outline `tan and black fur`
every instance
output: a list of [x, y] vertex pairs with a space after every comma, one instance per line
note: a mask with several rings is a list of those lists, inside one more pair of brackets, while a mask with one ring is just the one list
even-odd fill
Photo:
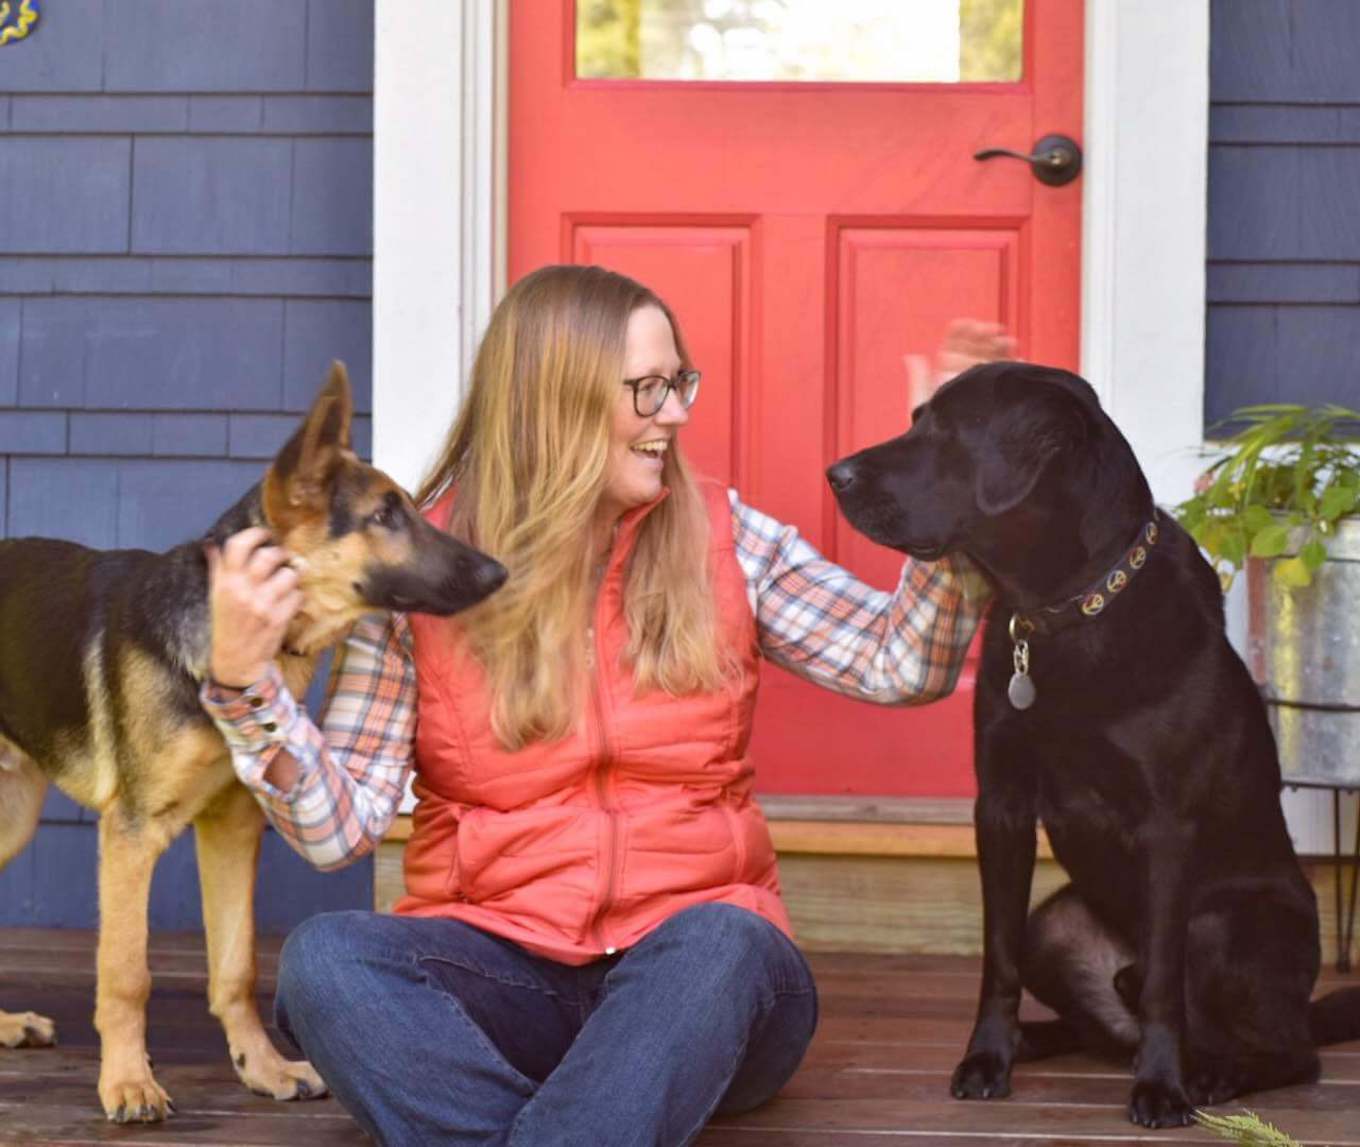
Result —
[[[100, 815], [98, 980], [95, 1022], [102, 1043], [99, 1097], [109, 1118], [119, 1121], [158, 1121], [174, 1108], [153, 1075], [146, 1051], [148, 897], [154, 864], [170, 842], [192, 823], [195, 831], [208, 953], [210, 1010], [223, 1024], [234, 1069], [248, 1088], [284, 1100], [325, 1094], [325, 1085], [307, 1062], [288, 1062], [274, 1049], [257, 1015], [254, 992], [253, 886], [264, 814], [234, 776], [227, 746], [198, 703], [199, 684], [208, 676], [211, 640], [204, 538], [158, 554], [135, 550], [99, 551], [59, 540], [20, 539], [0, 542], [0, 863], [7, 863], [33, 836], [48, 782]], [[351, 397], [344, 367], [337, 363], [301, 427], [275, 458], [262, 481], [216, 523], [205, 541], [218, 544], [248, 525], [264, 526], [294, 557], [305, 602], [287, 634], [279, 665], [295, 697], [306, 691], [319, 652], [336, 642], [360, 615], [381, 608], [449, 615], [486, 597], [504, 581], [504, 567], [428, 525], [393, 480], [357, 458], [350, 448]], [[35, 1013], [0, 1013], [0, 1045], [13, 1048], [54, 1043], [53, 1024]]]

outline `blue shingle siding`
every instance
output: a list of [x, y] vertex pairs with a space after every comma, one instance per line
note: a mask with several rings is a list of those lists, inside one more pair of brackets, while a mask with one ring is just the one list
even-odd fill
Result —
[[[292, 432], [334, 357], [346, 360], [356, 390], [355, 445], [364, 454], [370, 443], [373, 0], [63, 0], [46, 6], [34, 34], [0, 53], [0, 397], [0, 536], [56, 535], [99, 547], [164, 548], [200, 533], [261, 474], [270, 452]], [[84, 926], [95, 923], [95, 818], [52, 790], [36, 840], [0, 874], [0, 922]], [[257, 916], [275, 931], [323, 908], [372, 905], [372, 864], [329, 875], [311, 872], [269, 833]], [[192, 844], [186, 838], [162, 860], [153, 890], [152, 921], [156, 927], [200, 927]]]
[[0, 202], [6, 205], [0, 213], [0, 251], [7, 253], [120, 253], [127, 250], [131, 140], [114, 138], [11, 137], [0, 139]]
[[1209, 166], [1206, 424], [1212, 425], [1243, 404], [1278, 401], [1360, 403], [1360, 71], [1355, 62], [1360, 39], [1360, 5], [1319, 0], [1214, 0], [1211, 10], [1211, 95]]
[[[291, 299], [286, 304], [286, 336], [284, 378], [284, 409], [303, 412], [309, 405], [315, 384], [308, 381], [327, 369], [334, 358], [346, 362], [352, 379], [356, 370], [364, 370], [371, 361], [371, 327], [368, 304], [341, 300], [311, 300]], [[371, 387], [367, 373], [354, 395], [356, 411], [371, 412]]]
[[133, 159], [135, 198], [132, 211], [132, 249], [135, 253], [271, 255], [288, 254], [293, 140], [274, 137], [219, 138], [157, 137], [138, 140]]
[[18, 300], [0, 297], [0, 407], [15, 405], [17, 398], [21, 308]]
[[46, 455], [66, 453], [67, 417], [64, 412], [56, 413], [29, 411], [0, 411], [0, 453], [15, 455]]
[[[106, 91], [151, 92], [297, 91], [306, 89], [306, 31], [309, 15], [319, 20], [336, 19], [329, 0], [233, 0], [106, 0], [104, 20], [105, 86]], [[353, 10], [344, 14], [353, 20], [361, 15]], [[371, 91], [371, 70], [366, 87]]]

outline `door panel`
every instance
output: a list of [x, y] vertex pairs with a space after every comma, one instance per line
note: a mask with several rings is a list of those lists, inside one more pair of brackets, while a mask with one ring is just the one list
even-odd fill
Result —
[[[870, 227], [857, 223], [835, 233], [837, 276], [831, 290], [836, 303], [834, 394], [823, 405], [837, 409], [834, 457], [850, 454], [905, 428], [909, 420], [904, 388], [883, 383], [904, 376], [903, 349], [925, 355], [939, 345], [949, 321], [962, 314], [1015, 327], [1019, 235], [1014, 229], [978, 230], [893, 225]], [[872, 543], [854, 531], [834, 507], [825, 534], [833, 539], [837, 560], [883, 590], [895, 588], [903, 564], [900, 554]]]
[[[1017, 336], [1021, 356], [1075, 368], [1078, 354], [1080, 181], [1056, 188], [1037, 183], [1026, 164], [1006, 159], [976, 162], [972, 153], [990, 146], [1028, 152], [1038, 137], [1055, 132], [1081, 138], [1082, 0], [1031, 0], [1024, 5], [1021, 80], [997, 83], [690, 82], [576, 78], [575, 5], [569, 0], [513, 0], [510, 9], [509, 269], [512, 280], [547, 262], [598, 261], [642, 280], [671, 304], [705, 380], [683, 446], [698, 470], [736, 486], [746, 502], [797, 528], [826, 555], [883, 589], [896, 585], [901, 558], [858, 537], [840, 521], [822, 471], [836, 457], [905, 430], [909, 419], [904, 355], [932, 355], [949, 320], [964, 316], [1000, 320]], [[971, 668], [953, 698], [924, 708], [885, 710], [850, 701], [771, 669], [766, 672], [753, 746], [764, 791], [956, 796], [971, 792]], [[648, 10], [682, 15], [752, 7], [741, 4], [705, 8], [695, 0], [646, 0]], [[960, 27], [988, 6], [958, 0]], [[929, 9], [938, 35], [941, 0]]]

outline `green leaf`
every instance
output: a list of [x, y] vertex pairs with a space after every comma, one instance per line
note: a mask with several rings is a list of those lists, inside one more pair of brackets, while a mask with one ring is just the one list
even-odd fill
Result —
[[1327, 559], [1327, 551], [1324, 543], [1315, 539], [1309, 541], [1301, 548], [1299, 556], [1311, 574], [1316, 572], [1324, 563]]
[[1225, 548], [1229, 543], [1230, 527], [1221, 517], [1208, 516], [1201, 524], [1194, 536], [1198, 544], [1215, 560], [1225, 557]]
[[1326, 520], [1331, 521], [1354, 510], [1360, 495], [1360, 489], [1345, 487], [1335, 482], [1323, 492], [1318, 504], [1318, 516]]
[[1281, 585], [1288, 588], [1301, 588], [1310, 585], [1312, 581], [1312, 575], [1307, 565], [1299, 555], [1285, 559], [1279, 560], [1274, 564], [1273, 577]]
[[1221, 1137], [1235, 1142], [1263, 1147], [1301, 1147], [1298, 1142], [1280, 1129], [1262, 1119], [1253, 1112], [1244, 1109], [1241, 1115], [1219, 1115], [1196, 1109], [1193, 1116], [1197, 1123]]
[[1253, 536], [1273, 524], [1274, 518], [1270, 511], [1264, 506], [1252, 504], [1246, 507], [1242, 514], [1242, 523], [1247, 532]]
[[1287, 526], [1273, 521], [1255, 533], [1251, 541], [1250, 552], [1253, 557], [1269, 558], [1276, 557], [1285, 552], [1288, 546], [1289, 530]]
[[1182, 527], [1193, 535], [1204, 520], [1207, 514], [1207, 508], [1201, 499], [1195, 498], [1184, 503], [1176, 509], [1176, 516]]
[[1234, 508], [1237, 502], [1239, 492], [1235, 483], [1231, 483], [1222, 476], [1206, 491], [1205, 497], [1209, 505], [1215, 509], [1227, 509]]
[[1234, 567], [1239, 567], [1243, 565], [1247, 557], [1248, 540], [1246, 532], [1239, 527], [1229, 526], [1224, 532], [1219, 546], [1222, 557]]

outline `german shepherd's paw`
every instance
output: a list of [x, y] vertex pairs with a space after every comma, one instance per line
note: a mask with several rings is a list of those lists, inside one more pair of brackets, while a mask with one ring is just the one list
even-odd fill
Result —
[[288, 1061], [270, 1048], [268, 1054], [257, 1053], [253, 1058], [238, 1054], [233, 1061], [237, 1075], [253, 1093], [282, 1101], [322, 1098], [328, 1094], [328, 1088], [308, 1061]]
[[976, 1099], [1004, 1098], [1010, 1095], [1010, 1064], [995, 1052], [984, 1050], [968, 1054], [955, 1069], [951, 1082], [951, 1094], [958, 1099]]
[[120, 1075], [106, 1064], [101, 1069], [98, 1092], [108, 1120], [116, 1123], [143, 1122], [159, 1122], [176, 1110], [168, 1095], [155, 1079], [148, 1064], [141, 1070]]
[[1130, 1122], [1152, 1129], [1176, 1126], [1187, 1126], [1192, 1122], [1193, 1109], [1181, 1085], [1156, 1079], [1135, 1081], [1128, 1108]]
[[55, 1027], [51, 1019], [29, 1011], [21, 1013], [10, 1013], [0, 1012], [0, 1046], [13, 1049], [32, 1047], [50, 1047], [56, 1044]]

